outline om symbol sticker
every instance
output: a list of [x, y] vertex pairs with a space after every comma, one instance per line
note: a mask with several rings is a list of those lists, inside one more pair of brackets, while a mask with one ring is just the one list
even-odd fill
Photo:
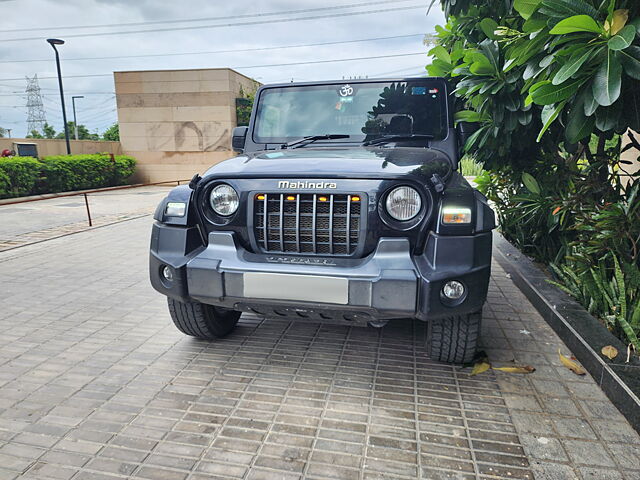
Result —
[[347, 97], [353, 95], [354, 91], [353, 87], [351, 85], [347, 84], [342, 86], [339, 90], [339, 95], [343, 97]]

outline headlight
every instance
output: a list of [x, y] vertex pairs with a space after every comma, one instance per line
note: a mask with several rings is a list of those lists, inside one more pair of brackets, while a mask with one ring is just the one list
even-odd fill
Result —
[[412, 219], [420, 212], [422, 201], [418, 192], [413, 188], [406, 186], [402, 186], [391, 191], [387, 197], [386, 204], [387, 211], [391, 217], [399, 221], [407, 221]]
[[210, 198], [210, 204], [214, 212], [222, 216], [228, 216], [234, 214], [237, 210], [239, 206], [239, 198], [237, 193], [230, 185], [222, 184], [217, 186], [211, 191]]

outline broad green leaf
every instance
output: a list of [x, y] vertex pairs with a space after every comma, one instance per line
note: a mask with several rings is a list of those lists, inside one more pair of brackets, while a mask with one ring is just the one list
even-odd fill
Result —
[[608, 45], [609, 49], [616, 51], [623, 50], [631, 45], [636, 35], [636, 28], [632, 25], [627, 25], [619, 31], [620, 32], [608, 40]]
[[544, 28], [547, 24], [546, 19], [543, 17], [539, 18], [534, 15], [529, 18], [523, 25], [522, 29], [524, 33], [531, 33], [536, 32]]
[[515, 0], [514, 4], [514, 8], [525, 20], [529, 18], [533, 13], [541, 2], [541, 0]]
[[480, 75], [490, 75], [495, 73], [495, 69], [487, 57], [480, 53], [474, 53], [472, 57], [474, 62], [470, 65], [469, 69], [473, 74]]
[[530, 92], [531, 94], [540, 88], [544, 86], [552, 84], [551, 83], [551, 82], [547, 80], [546, 80], [533, 84], [529, 90], [529, 94]]
[[578, 32], [590, 32], [600, 34], [604, 33], [603, 28], [591, 17], [587, 15], [577, 15], [565, 19], [559, 22], [550, 32], [550, 34], [557, 35], [561, 35]]
[[456, 122], [480, 122], [482, 117], [478, 112], [470, 110], [466, 110], [464, 111], [460, 111], [455, 113], [454, 118]]
[[594, 116], [586, 117], [582, 108], [574, 108], [570, 113], [565, 133], [567, 140], [572, 143], [576, 143], [585, 138], [590, 136], [594, 129], [596, 117]]
[[621, 90], [622, 74], [622, 65], [615, 55], [615, 52], [608, 50], [606, 58], [597, 72], [592, 87], [594, 97], [600, 106], [610, 106], [619, 98]]
[[617, 56], [623, 65], [625, 73], [629, 76], [637, 80], [640, 80], [640, 47], [635, 46], [631, 46], [623, 51], [618, 52]]
[[629, 10], [625, 9], [620, 9], [614, 11], [612, 15], [612, 20], [609, 33], [612, 35], [615, 35], [623, 29], [627, 23], [629, 15]]
[[542, 0], [542, 6], [539, 10], [539, 12], [547, 16], [559, 18], [560, 20], [575, 15], [588, 15], [594, 18], [598, 17], [598, 11], [591, 5], [582, 0]]
[[495, 72], [500, 68], [499, 62], [500, 54], [498, 45], [496, 42], [489, 39], [486, 39], [480, 43], [479, 47], [482, 53], [491, 63]]
[[555, 75], [552, 81], [553, 85], [559, 85], [571, 78], [571, 76], [575, 74], [591, 55], [591, 51], [578, 50], [571, 56]]
[[433, 64], [426, 66], [426, 69], [430, 77], [445, 77], [447, 74], [447, 72], [438, 66]]
[[589, 117], [593, 115], [596, 111], [598, 109], [599, 105], [595, 99], [592, 89], [588, 86], [584, 89], [582, 101], [584, 102], [584, 106], [583, 110], [585, 115]]
[[534, 102], [539, 105], [548, 105], [557, 103], [566, 100], [575, 94], [579, 90], [580, 86], [584, 84], [585, 79], [579, 79], [568, 81], [560, 85], [554, 85], [550, 83], [543, 85], [530, 93]]
[[596, 127], [603, 132], [606, 132], [615, 129], [619, 121], [620, 117], [622, 113], [622, 105], [621, 101], [618, 101], [611, 106], [606, 108], [599, 108], [596, 113]]
[[497, 22], [490, 18], [484, 18], [479, 24], [480, 28], [487, 37], [494, 40], [500, 38], [495, 32], [499, 26]]
[[435, 47], [429, 51], [429, 54], [446, 63], [451, 64], [451, 57], [449, 53], [444, 47], [440, 46]]
[[539, 185], [535, 178], [530, 174], [526, 172], [523, 172], [522, 177], [522, 181], [524, 185], [530, 192], [534, 194], [539, 195], [541, 192]]
[[554, 54], [550, 54], [545, 57], [539, 62], [539, 66], [543, 68], [546, 68], [553, 63], [555, 59], [555, 55]]
[[532, 105], [533, 103], [533, 99], [530, 93], [525, 99], [524, 103], [525, 107], [528, 107]]
[[537, 142], [540, 142], [544, 134], [555, 120], [556, 120], [566, 104], [566, 102], [562, 102], [555, 105], [546, 105], [543, 109], [541, 116], [542, 117], [543, 127], [540, 132], [537, 138]]
[[630, 25], [633, 25], [636, 29], [638, 35], [640, 35], [640, 17], [639, 17], [637, 18], [636, 18], [630, 22]]

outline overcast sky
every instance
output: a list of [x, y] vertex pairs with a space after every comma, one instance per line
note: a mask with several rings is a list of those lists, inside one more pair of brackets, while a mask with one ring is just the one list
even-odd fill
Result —
[[[62, 0], [0, 0], [0, 127], [10, 128], [14, 137], [26, 135], [26, 76], [38, 75], [47, 119], [59, 131], [63, 127], [53, 51], [44, 39], [52, 37], [66, 39], [66, 44], [59, 47], [67, 106], [68, 119], [72, 120], [71, 95], [85, 95], [76, 102], [78, 122], [101, 133], [117, 120], [112, 71], [230, 67], [263, 83], [350, 78], [354, 76], [395, 76], [424, 74], [424, 66], [428, 61], [422, 35], [434, 31], [434, 25], [444, 23], [441, 11], [436, 7], [427, 15], [428, 0], [302, 0]], [[383, 58], [282, 66], [261, 66], [268, 65], [367, 57], [388, 56]], [[381, 40], [286, 48], [268, 48], [380, 38], [397, 36]], [[118, 31], [156, 30], [148, 33], [112, 34]], [[219, 53], [194, 53], [248, 49], [248, 51]], [[105, 59], [73, 60], [87, 57], [118, 57]], [[122, 58], [127, 56], [152, 54], [157, 56]]]

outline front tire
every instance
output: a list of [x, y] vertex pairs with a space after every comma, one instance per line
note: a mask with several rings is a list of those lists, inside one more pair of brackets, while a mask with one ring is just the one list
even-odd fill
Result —
[[225, 336], [233, 330], [242, 313], [236, 311], [197, 302], [181, 302], [168, 297], [168, 306], [171, 317], [176, 327], [182, 332], [188, 335], [203, 339], [212, 339]]
[[458, 364], [464, 364], [472, 362], [475, 355], [479, 337], [482, 317], [482, 311], [459, 316], [436, 319], [429, 322], [427, 338], [427, 347], [428, 353], [431, 359], [442, 362]]

